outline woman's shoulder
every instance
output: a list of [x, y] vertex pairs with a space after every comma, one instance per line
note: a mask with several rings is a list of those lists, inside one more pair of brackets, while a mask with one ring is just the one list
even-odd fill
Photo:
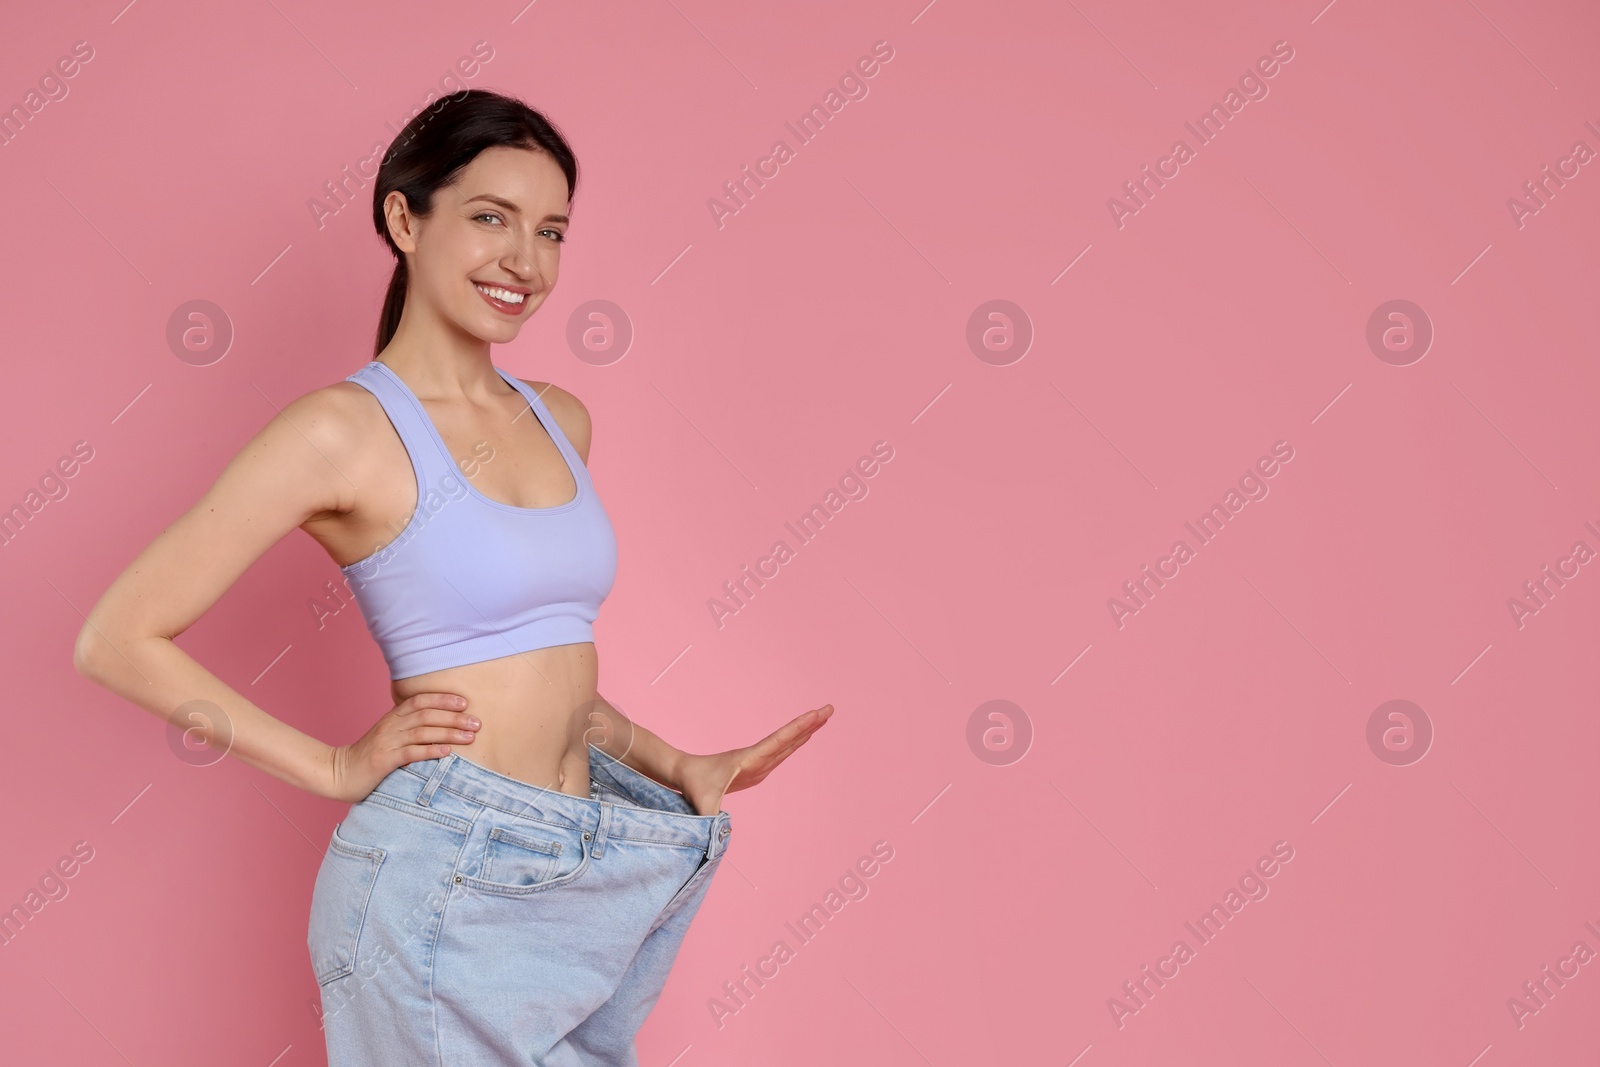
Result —
[[340, 380], [311, 390], [296, 398], [290, 405], [317, 419], [319, 423], [325, 423], [330, 430], [363, 430], [375, 418], [383, 417], [382, 405], [371, 391], [350, 380]]
[[303, 438], [338, 467], [341, 459], [349, 459], [360, 453], [364, 443], [371, 441], [388, 419], [375, 395], [355, 382], [340, 380], [304, 393], [281, 407], [277, 414], [290, 424]]

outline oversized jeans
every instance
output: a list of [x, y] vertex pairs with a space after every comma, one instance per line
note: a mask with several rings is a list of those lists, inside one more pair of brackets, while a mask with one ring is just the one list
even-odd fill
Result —
[[396, 768], [336, 826], [314, 886], [308, 944], [321, 999], [330, 1067], [636, 1067], [634, 1037], [654, 1004], [728, 843], [732, 818], [725, 812], [703, 817], [680, 795], [589, 746], [591, 796], [572, 796], [499, 775], [454, 754]]

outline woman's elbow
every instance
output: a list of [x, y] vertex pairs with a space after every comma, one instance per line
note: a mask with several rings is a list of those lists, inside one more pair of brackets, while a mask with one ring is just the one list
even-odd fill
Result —
[[73, 667], [78, 674], [95, 681], [99, 670], [105, 643], [92, 623], [86, 622], [78, 633], [73, 650]]
[[108, 634], [103, 624], [98, 625], [90, 618], [79, 631], [73, 650], [73, 666], [78, 674], [102, 685], [107, 685], [109, 676], [115, 673], [116, 660], [126, 660], [126, 656], [120, 649], [130, 647], [131, 643], [119, 634]]

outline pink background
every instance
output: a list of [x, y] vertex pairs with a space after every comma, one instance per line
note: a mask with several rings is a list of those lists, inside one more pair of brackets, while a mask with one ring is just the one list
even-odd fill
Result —
[[[1591, 1059], [1600, 1036], [1600, 964], [1588, 963], [1520, 1026], [1506, 1002], [1582, 942], [1600, 953], [1600, 869], [1594, 842], [1600, 564], [1588, 563], [1520, 627], [1506, 602], [1600, 527], [1594, 296], [1600, 164], [1589, 163], [1519, 228], [1506, 202], [1581, 141], [1600, 151], [1599, 13], [1578, 2], [1109, 4], [728, 3], [212, 4], [109, 1], [14, 11], [0, 40], [0, 103], [15, 104], [80, 39], [95, 55], [0, 153], [7, 226], [0, 305], [7, 333], [0, 504], [11, 507], [80, 439], [94, 456], [0, 553], [10, 705], [0, 905], [10, 909], [80, 840], [94, 856], [0, 953], [0, 1016], [8, 1063], [322, 1064], [305, 934], [312, 881], [339, 806], [229, 760], [202, 769], [174, 757], [159, 721], [74, 674], [70, 651], [83, 611], [281, 405], [364, 364], [391, 261], [370, 226], [370, 185], [319, 229], [306, 203], [401, 124], [477, 40], [494, 51], [469, 84], [520, 94], [569, 134], [583, 170], [560, 287], [496, 364], [575, 391], [594, 414], [592, 469], [621, 541], [619, 582], [597, 625], [605, 694], [680, 747], [703, 752], [749, 744], [798, 712], [832, 701], [835, 719], [765, 785], [727, 798], [739, 834], [640, 1041], [642, 1064], [1552, 1064]], [[271, 550], [180, 643], [249, 699], [332, 744], [351, 741], [388, 707], [383, 663], [352, 606], [318, 627], [310, 605], [337, 569], [298, 532]], [[1269, 486], [1119, 629], [1107, 605], [1279, 441], [1294, 449]], [[219, 304], [236, 333], [224, 358], [196, 367], [167, 347], [167, 318], [194, 298]], [[1423, 308], [1436, 335], [1423, 359], [1393, 366], [1367, 346], [1368, 317], [1396, 298]], [[1435, 735], [1422, 760], [1395, 766], [1367, 744], [1368, 718], [1394, 698], [1420, 706]], [[895, 454], [810, 545], [784, 530], [879, 440]], [[1280, 40], [1294, 53], [1211, 145], [1184, 130]], [[1185, 930], [1280, 840], [1294, 854], [1209, 945]], [[881, 840], [894, 856], [809, 944], [785, 930]], [[894, 52], [810, 145], [785, 130], [881, 40]], [[591, 299], [618, 304], [636, 333], [623, 359], [572, 350], [567, 321]], [[706, 202], [782, 137], [796, 156], [719, 229]], [[1197, 154], [1119, 229], [1106, 203], [1182, 137]], [[797, 556], [719, 629], [707, 604], [782, 537]], [[968, 347], [968, 319], [994, 299], [1013, 301], [1034, 331], [1028, 351]], [[1107, 1002], [1182, 938], [1195, 956], [1120, 1026]], [[795, 956], [739, 1007], [721, 988], [782, 938]], [[968, 742], [972, 716], [991, 699], [1016, 704], [998, 756]]]

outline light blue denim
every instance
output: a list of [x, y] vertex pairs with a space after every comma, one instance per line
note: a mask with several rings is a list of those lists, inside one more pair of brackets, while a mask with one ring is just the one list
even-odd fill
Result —
[[589, 746], [591, 796], [574, 796], [501, 776], [457, 755], [412, 763], [392, 772], [335, 827], [314, 888], [307, 947], [320, 990], [329, 1067], [636, 1067], [635, 1036], [660, 995], [672, 963], [725, 851], [732, 826], [728, 813], [700, 817], [684, 797]]

